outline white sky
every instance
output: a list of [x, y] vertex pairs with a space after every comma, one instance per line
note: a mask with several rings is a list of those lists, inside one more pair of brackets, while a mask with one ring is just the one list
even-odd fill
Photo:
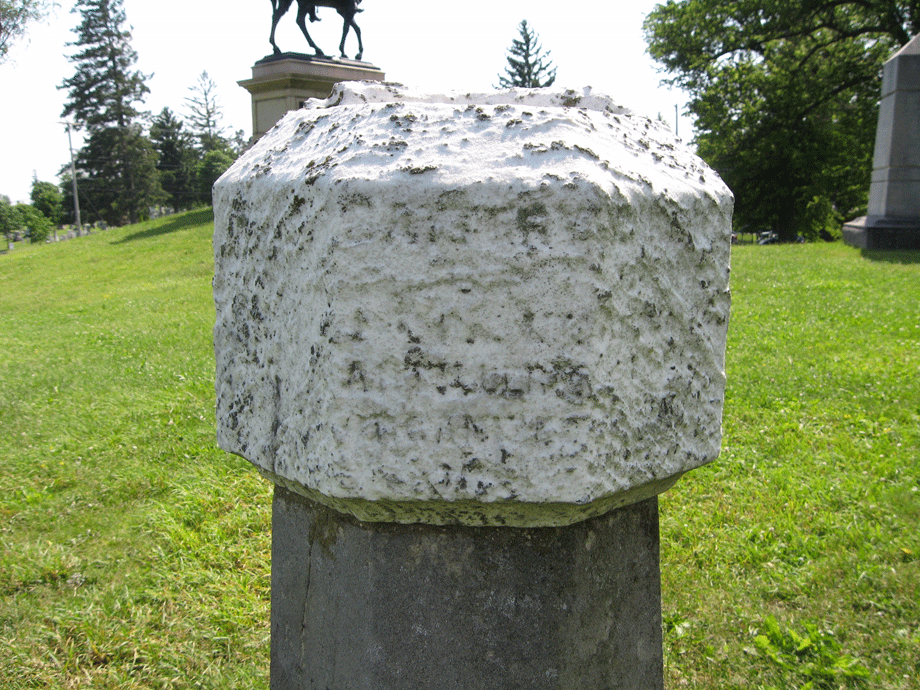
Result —
[[[506, 65], [506, 54], [523, 18], [534, 28], [557, 70], [556, 86], [578, 88], [589, 85], [611, 96], [616, 102], [654, 118], [660, 115], [673, 126], [676, 104], [682, 113], [687, 99], [683, 93], [660, 86], [661, 75], [647, 54], [641, 24], [657, 0], [578, 3], [573, 13], [565, 3], [536, 0], [437, 2], [430, 0], [364, 0], [357, 20], [363, 31], [365, 60], [384, 70], [387, 79], [434, 92], [492, 90]], [[252, 63], [271, 53], [268, 39], [272, 8], [268, 0], [209, 1], [193, 0], [125, 0], [124, 5], [138, 58], [137, 69], [154, 76], [147, 81], [150, 92], [143, 107], [156, 115], [164, 106], [183, 116], [187, 110], [184, 100], [204, 69], [215, 82], [227, 133], [243, 128], [248, 138], [252, 131], [250, 96], [237, 82], [251, 77]], [[81, 15], [71, 13], [74, 0], [59, 0], [60, 8], [44, 23], [31, 25], [26, 39], [14, 45], [0, 71], [0, 193], [15, 202], [28, 200], [34, 170], [40, 180], [57, 182], [57, 172], [69, 159], [67, 136], [60, 117], [67, 93], [55, 88], [75, 71], [66, 57], [76, 51], [65, 44], [74, 40]], [[327, 54], [336, 55], [343, 22], [331, 8], [319, 8], [321, 22], [307, 25], [313, 38]], [[294, 23], [296, 4], [280, 22], [276, 39], [282, 51], [312, 52]], [[691, 137], [692, 120], [681, 115], [678, 134], [686, 140]], [[352, 58], [357, 51], [357, 40], [351, 34], [345, 49]], [[78, 134], [74, 141], [75, 150], [82, 144]]]

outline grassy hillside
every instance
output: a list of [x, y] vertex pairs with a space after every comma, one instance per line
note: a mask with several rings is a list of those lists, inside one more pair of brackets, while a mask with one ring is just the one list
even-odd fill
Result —
[[[245, 463], [214, 448], [210, 212], [201, 211], [54, 245], [22, 248], [0, 257], [0, 629], [0, 688], [267, 688], [271, 488]], [[839, 688], [920, 688], [920, 254], [872, 258], [838, 244], [738, 248], [733, 253], [733, 311], [730, 333], [724, 451], [719, 461], [688, 476], [661, 499], [662, 557], [667, 686], [671, 688]]]

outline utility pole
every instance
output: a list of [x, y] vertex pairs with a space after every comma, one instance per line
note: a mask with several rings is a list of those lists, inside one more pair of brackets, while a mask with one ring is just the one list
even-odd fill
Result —
[[71, 129], [72, 123], [68, 122], [64, 122], [67, 128], [68, 140], [70, 152], [71, 165], [72, 185], [75, 216], [78, 236], [82, 236], [82, 228], [79, 204], [78, 195], [75, 166], [71, 135]]

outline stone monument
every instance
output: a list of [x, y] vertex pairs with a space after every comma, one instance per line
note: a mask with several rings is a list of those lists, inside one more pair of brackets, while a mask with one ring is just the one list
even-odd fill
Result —
[[[295, 0], [272, 0], [272, 21], [269, 41], [274, 53], [256, 62], [252, 69], [252, 78], [237, 83], [249, 92], [252, 98], [253, 138], [257, 139], [277, 123], [285, 113], [300, 108], [308, 99], [325, 99], [330, 95], [334, 84], [345, 81], [383, 81], [386, 75], [371, 63], [362, 62], [363, 48], [360, 29], [354, 20], [361, 0], [323, 0], [315, 2], [297, 0], [296, 22], [304, 37], [315, 52], [313, 56], [300, 53], [284, 52], [278, 46], [275, 38], [278, 22], [291, 7]], [[316, 8], [319, 6], [334, 8], [344, 21], [340, 45], [341, 58], [331, 59], [315, 43], [307, 30], [306, 19], [309, 14], [310, 21], [317, 21]], [[353, 30], [359, 44], [359, 51], [354, 60], [349, 60], [345, 53], [345, 44], [349, 30]]]
[[843, 240], [850, 245], [870, 250], [920, 249], [920, 34], [891, 57], [884, 65], [882, 90], [874, 153], [868, 215], [845, 224], [843, 228]]
[[215, 336], [218, 439], [220, 446], [249, 460], [274, 484], [272, 570], [272, 689], [457, 690], [528, 688], [662, 688], [661, 624], [657, 497], [687, 471], [716, 459], [721, 441], [732, 200], [728, 187], [663, 126], [590, 91], [514, 90], [484, 94], [426, 95], [391, 84], [338, 84], [329, 98], [288, 114], [215, 184]]
[[349, 60], [323, 58], [296, 53], [281, 53], [260, 59], [252, 68], [252, 78], [237, 82], [252, 95], [253, 136], [259, 138], [278, 122], [287, 112], [300, 108], [310, 99], [325, 99], [330, 95], [335, 84], [344, 81], [384, 81], [385, 73], [370, 63]]

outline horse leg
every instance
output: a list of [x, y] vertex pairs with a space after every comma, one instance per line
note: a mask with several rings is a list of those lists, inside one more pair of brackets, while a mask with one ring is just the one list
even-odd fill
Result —
[[362, 60], [363, 54], [363, 44], [360, 29], [356, 23], [352, 19], [351, 25], [357, 37], [359, 46], [359, 51], [356, 55], [354, 59], [359, 61]]
[[319, 47], [314, 42], [308, 33], [305, 21], [308, 11], [308, 0], [298, 0], [298, 10], [296, 22], [309, 44], [314, 50], [317, 57], [327, 57]]
[[344, 20], [343, 31], [339, 49], [342, 57], [347, 58], [345, 51], [345, 44], [349, 29], [353, 28], [358, 40], [359, 46], [359, 51], [355, 58], [356, 60], [361, 61], [363, 54], [363, 46], [360, 29], [354, 20], [354, 11], [346, 13], [340, 12]]
[[281, 18], [288, 10], [293, 0], [271, 0], [273, 9], [272, 18], [272, 24], [270, 36], [270, 43], [273, 47], [273, 51], [275, 55], [281, 54], [281, 52], [275, 41], [275, 33], [277, 25]]

